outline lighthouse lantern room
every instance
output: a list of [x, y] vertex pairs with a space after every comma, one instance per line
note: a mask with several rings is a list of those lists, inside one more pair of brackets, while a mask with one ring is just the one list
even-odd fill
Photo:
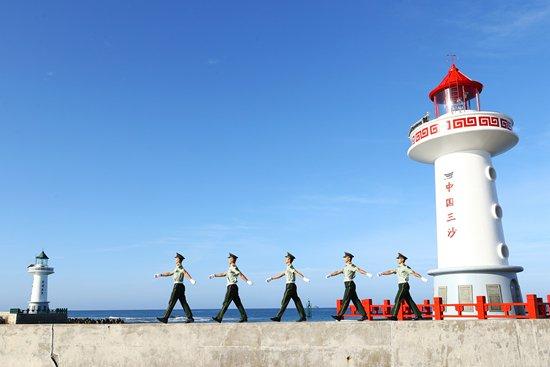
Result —
[[430, 92], [429, 97], [434, 103], [435, 115], [438, 117], [443, 114], [456, 111], [469, 110], [480, 110], [480, 102], [479, 95], [482, 91], [483, 85], [476, 81], [470, 79], [460, 72], [454, 64], [450, 68], [449, 72], [439, 85]]
[[[434, 165], [435, 178], [437, 243], [438, 267], [428, 273], [434, 277], [434, 295], [442, 297], [444, 303], [473, 303], [476, 296], [485, 295], [489, 303], [510, 302], [521, 302], [522, 298], [516, 274], [522, 271], [522, 267], [509, 265], [509, 249], [504, 237], [502, 223], [503, 211], [498, 201], [496, 186], [497, 174], [491, 158], [510, 149], [519, 141], [513, 129], [514, 123], [511, 117], [499, 112], [481, 110], [479, 96], [483, 88], [481, 83], [467, 77], [453, 64], [440, 84], [428, 94], [434, 105], [436, 119], [423, 118], [411, 127], [409, 135], [411, 144], [407, 154], [413, 160]], [[447, 307], [446, 314], [456, 314], [456, 310]], [[489, 312], [500, 312], [499, 307], [490, 307]], [[473, 311], [472, 306], [465, 306], [465, 312]]]

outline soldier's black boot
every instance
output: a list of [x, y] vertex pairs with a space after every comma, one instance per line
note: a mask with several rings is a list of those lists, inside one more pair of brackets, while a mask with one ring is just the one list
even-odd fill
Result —
[[344, 318], [342, 316], [338, 315], [332, 315], [331, 317], [336, 320], [339, 321], [340, 321]]
[[270, 319], [275, 322], [279, 322], [282, 320], [278, 317], [271, 317]]
[[221, 323], [222, 321], [222, 320], [216, 317], [212, 317], [212, 320], [217, 321], [215, 322]]
[[243, 323], [248, 321], [248, 319], [247, 318], [243, 318], [239, 320], [239, 323]]
[[194, 318], [192, 317], [189, 318], [188, 317], [185, 323], [193, 323], [194, 322]]
[[297, 320], [295, 321], [297, 322], [305, 322], [308, 320], [305, 318], [301, 318]]
[[161, 319], [161, 317], [157, 317], [157, 320], [162, 323], [166, 323], [165, 324], [169, 321], [167, 319], [162, 317]]
[[365, 316], [367, 315], [363, 316], [359, 319], [356, 321], [365, 321], [369, 320], [367, 316]]

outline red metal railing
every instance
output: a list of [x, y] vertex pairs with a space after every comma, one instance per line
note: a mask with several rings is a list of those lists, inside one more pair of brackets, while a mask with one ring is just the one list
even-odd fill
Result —
[[[425, 319], [442, 320], [456, 318], [493, 319], [501, 318], [512, 319], [529, 319], [550, 318], [550, 295], [547, 295], [545, 302], [534, 294], [528, 294], [525, 302], [493, 303], [486, 303], [486, 296], [476, 296], [476, 303], [458, 304], [444, 304], [441, 297], [433, 297], [433, 304], [428, 300], [424, 300], [423, 303], [417, 304]], [[362, 304], [367, 314], [368, 320], [379, 319], [384, 319], [391, 316], [392, 305], [389, 300], [384, 300], [382, 304], [373, 304], [372, 299], [363, 299]], [[407, 303], [403, 302], [397, 315], [397, 320], [404, 320], [415, 317]], [[344, 318], [348, 317], [357, 317], [361, 316], [357, 311], [355, 306], [350, 305], [349, 313], [344, 315]], [[336, 308], [338, 312], [341, 307], [342, 300], [336, 300]]]

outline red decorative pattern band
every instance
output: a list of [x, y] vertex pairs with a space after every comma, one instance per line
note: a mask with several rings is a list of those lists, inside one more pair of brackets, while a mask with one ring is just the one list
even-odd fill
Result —
[[[489, 127], [502, 128], [513, 132], [513, 121], [499, 117], [482, 115], [480, 116], [470, 116], [457, 118], [445, 121], [447, 126], [447, 131], [473, 127]], [[442, 122], [418, 129], [410, 138], [411, 144], [415, 144], [429, 136], [438, 134], [442, 129], [440, 129], [438, 124]]]

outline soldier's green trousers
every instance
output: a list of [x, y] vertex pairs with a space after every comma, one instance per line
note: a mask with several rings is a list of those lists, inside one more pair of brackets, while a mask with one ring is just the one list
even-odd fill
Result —
[[413, 312], [417, 317], [422, 317], [422, 314], [413, 300], [409, 292], [410, 288], [409, 283], [400, 283], [399, 286], [397, 296], [396, 294], [394, 305], [392, 309], [392, 316], [396, 317], [399, 311], [402, 301], [406, 301], [409, 306]]
[[231, 302], [234, 302], [240, 313], [242, 320], [247, 320], [247, 315], [240, 298], [238, 292], [238, 287], [235, 283], [227, 286], [227, 289], [223, 304], [221, 309], [216, 317], [217, 319], [222, 320], [224, 315], [228, 308]]
[[345, 287], [345, 292], [342, 300], [342, 304], [339, 313], [338, 311], [338, 316], [344, 315], [348, 307], [351, 299], [357, 310], [362, 316], [366, 316], [366, 313], [362, 304], [356, 292], [356, 284], [352, 281], [344, 281]]
[[186, 300], [185, 292], [185, 288], [184, 284], [180, 283], [175, 283], [173, 289], [169, 302], [168, 306], [166, 310], [163, 318], [168, 319], [177, 301], [179, 300], [183, 308], [187, 318], [193, 318], [192, 312]]
[[291, 299], [294, 301], [297, 310], [301, 319], [306, 319], [305, 311], [302, 303], [297, 293], [297, 287], [295, 283], [287, 283], [285, 291], [283, 298], [281, 302], [281, 307], [276, 317], [280, 319], [283, 315]]

